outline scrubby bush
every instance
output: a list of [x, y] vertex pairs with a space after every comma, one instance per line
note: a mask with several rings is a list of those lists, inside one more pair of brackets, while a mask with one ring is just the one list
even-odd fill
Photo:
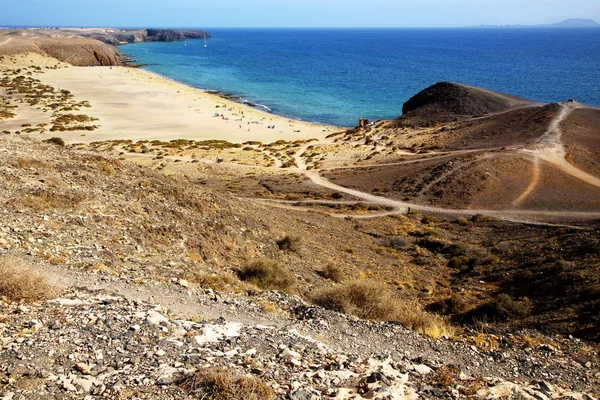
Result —
[[238, 276], [244, 281], [246, 281], [255, 285], [262, 289], [267, 289], [288, 291], [295, 282], [295, 278], [293, 274], [285, 269], [274, 260], [268, 259], [259, 259], [242, 268], [238, 273]]
[[0, 257], [0, 297], [4, 297], [12, 301], [34, 301], [47, 298], [52, 292], [51, 288], [44, 278], [31, 270], [24, 261], [13, 257]]
[[387, 238], [384, 241], [384, 246], [390, 248], [397, 250], [402, 249], [404, 248], [410, 244], [410, 240], [409, 239], [398, 236], [395, 236]]
[[211, 289], [217, 292], [241, 292], [244, 288], [244, 284], [234, 275], [230, 273], [210, 273], [200, 270], [196, 270], [185, 275], [185, 279], [190, 282], [198, 284], [201, 287], [207, 289]]
[[314, 295], [312, 301], [321, 307], [351, 315], [364, 319], [394, 322], [399, 322], [418, 333], [425, 334], [435, 339], [441, 336], [453, 334], [453, 328], [440, 316], [427, 313], [415, 304], [407, 304], [393, 297], [387, 286], [380, 282], [372, 280], [351, 281], [345, 284], [323, 289]]
[[338, 266], [333, 264], [329, 264], [322, 270], [317, 272], [319, 275], [326, 279], [328, 279], [338, 283], [342, 281], [343, 277], [343, 273], [342, 269]]
[[423, 238], [417, 242], [418, 245], [432, 252], [437, 252], [443, 249], [446, 245], [445, 243], [437, 239], [427, 238]]
[[299, 250], [301, 239], [299, 236], [290, 235], [286, 235], [281, 239], [276, 242], [279, 249], [282, 250], [292, 251], [295, 252]]
[[195, 372], [180, 379], [178, 383], [188, 394], [191, 394], [200, 399], [213, 400], [270, 400], [276, 398], [274, 391], [258, 378], [238, 375], [225, 368], [200, 368]]
[[59, 137], [53, 137], [51, 138], [45, 141], [45, 142], [53, 144], [60, 146], [65, 146], [65, 143], [63, 139]]
[[531, 310], [531, 303], [529, 299], [525, 298], [516, 301], [506, 294], [499, 294], [498, 296], [482, 304], [470, 312], [468, 316], [471, 320], [504, 321], [520, 318], [528, 316]]
[[469, 304], [460, 296], [456, 294], [440, 300], [428, 306], [428, 310], [438, 313], [446, 315], [456, 315], [461, 314], [465, 312], [469, 309]]
[[476, 214], [470, 218], [470, 221], [475, 223], [480, 222], [499, 222], [500, 220], [494, 217], [488, 215], [480, 214]]
[[453, 257], [449, 260], [448, 265], [450, 268], [462, 270], [466, 268], [468, 268], [471, 263], [471, 261], [470, 257], [466, 256], [457, 256]]
[[455, 220], [455, 223], [461, 226], [468, 226], [473, 224], [473, 222], [469, 220], [468, 220], [464, 217], [460, 217]]

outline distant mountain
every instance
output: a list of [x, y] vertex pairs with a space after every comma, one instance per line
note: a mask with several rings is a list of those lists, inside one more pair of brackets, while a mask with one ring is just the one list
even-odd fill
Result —
[[536, 25], [525, 25], [521, 24], [511, 25], [482, 25], [479, 27], [486, 28], [538, 28], [542, 27], [551, 28], [600, 28], [600, 24], [595, 21], [591, 19], [572, 18], [557, 23]]
[[591, 19], [568, 19], [561, 22], [547, 25], [542, 25], [549, 27], [569, 28], [580, 27], [600, 27], [600, 24]]

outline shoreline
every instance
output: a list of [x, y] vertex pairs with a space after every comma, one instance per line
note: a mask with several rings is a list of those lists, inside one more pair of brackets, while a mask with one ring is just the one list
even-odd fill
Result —
[[[172, 82], [187, 86], [205, 93], [216, 96], [226, 101], [230, 101], [259, 110], [261, 109], [265, 112], [269, 114], [299, 122], [331, 127], [332, 126], [345, 130], [353, 128], [350, 126], [341, 126], [314, 121], [307, 120], [297, 116], [275, 113], [269, 106], [245, 99], [241, 94], [239, 95], [229, 91], [224, 90], [203, 88], [182, 82], [175, 79], [147, 69], [145, 67], [152, 65], [139, 60], [128, 54], [121, 53], [123, 57], [129, 60], [127, 63], [121, 66], [140, 70]], [[140, 42], [138, 43], [125, 43], [114, 46], [120, 51], [119, 47], [123, 45], [133, 45], [145, 43], [146, 42]], [[195, 41], [200, 39], [191, 39]]]
[[[42, 138], [58, 136], [72, 143], [86, 143], [109, 140], [160, 140], [165, 141], [183, 139], [200, 141], [217, 139], [237, 143], [252, 141], [270, 143], [280, 140], [292, 141], [314, 139], [322, 139], [329, 134], [346, 129], [342, 127], [312, 123], [279, 115], [233, 101], [144, 69], [118, 66], [92, 67], [82, 67], [68, 66], [68, 68], [46, 70], [35, 77], [44, 83], [59, 89], [69, 90], [77, 101], [89, 101], [91, 108], [80, 111], [98, 120], [99, 129], [88, 132], [79, 131], [47, 132]], [[17, 131], [25, 119], [46, 122], [50, 115], [27, 105], [20, 105], [15, 118], [0, 122], [2, 129]], [[36, 64], [42, 65], [53, 59], [38, 55]], [[30, 54], [22, 55], [23, 66], [31, 64]]]
[[151, 64], [144, 64], [140, 67], [120, 66], [122, 68], [129, 68], [144, 72], [157, 78], [167, 81], [176, 85], [181, 85], [191, 89], [199, 91], [216, 99], [233, 102], [249, 109], [272, 116], [289, 120], [293, 122], [318, 126], [321, 126], [329, 128], [333, 127], [339, 130], [346, 130], [354, 127], [349, 126], [340, 126], [332, 124], [327, 124], [316, 121], [310, 121], [298, 117], [274, 113], [271, 108], [265, 105], [248, 100], [231, 92], [213, 89], [208, 89], [195, 86], [182, 82], [170, 77], [143, 68], [143, 67]]

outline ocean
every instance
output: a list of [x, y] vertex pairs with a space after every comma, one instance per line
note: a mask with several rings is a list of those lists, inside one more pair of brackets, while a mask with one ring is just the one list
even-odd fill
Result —
[[207, 29], [211, 37], [206, 48], [203, 40], [171, 43], [142, 43], [119, 46], [122, 52], [147, 65], [145, 69], [201, 89], [219, 91], [237, 96], [273, 113], [303, 120], [345, 126], [355, 126], [358, 118], [389, 119], [400, 116], [403, 103], [423, 89], [439, 81], [450, 81], [477, 86], [542, 102], [558, 102], [573, 98], [588, 105], [600, 106], [600, 29], [533, 29]]

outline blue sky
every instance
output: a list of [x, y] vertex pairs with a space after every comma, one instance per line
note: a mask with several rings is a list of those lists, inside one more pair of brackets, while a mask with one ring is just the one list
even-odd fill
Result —
[[0, 26], [16, 25], [37, 26], [184, 27], [208, 28], [213, 27], [449, 27], [488, 24], [536, 24], [556, 22], [569, 18], [592, 18], [600, 23], [600, 0], [371, 0], [166, 0], [1, 0], [9, 4], [2, 5], [0, 15]]

